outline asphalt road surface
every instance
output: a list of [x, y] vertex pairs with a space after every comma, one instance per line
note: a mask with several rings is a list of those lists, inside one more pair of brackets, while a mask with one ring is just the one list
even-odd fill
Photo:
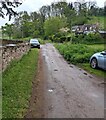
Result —
[[[30, 109], [27, 114], [26, 117], [34, 117], [53, 118], [104, 118], [104, 87], [101, 83], [103, 80], [92, 75], [88, 73], [82, 69], [75, 66], [71, 64], [68, 64], [64, 59], [54, 47], [52, 44], [47, 44], [42, 46], [40, 52], [39, 75], [38, 79], [40, 86], [39, 84], [38, 93], [38, 97], [35, 103], [36, 103], [35, 106], [38, 106], [34, 108], [34, 98], [32, 101], [30, 105]], [[34, 91], [33, 93], [32, 97], [34, 95]]]

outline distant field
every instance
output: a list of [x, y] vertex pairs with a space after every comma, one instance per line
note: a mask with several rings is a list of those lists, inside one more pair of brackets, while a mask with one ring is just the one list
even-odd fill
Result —
[[92, 49], [98, 49], [96, 48], [103, 50], [105, 49], [106, 44], [96, 44], [92, 45], [88, 45], [88, 47], [90, 47]]

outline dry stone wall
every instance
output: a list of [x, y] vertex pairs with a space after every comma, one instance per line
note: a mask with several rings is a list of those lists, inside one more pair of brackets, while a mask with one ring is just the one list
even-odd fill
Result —
[[0, 58], [1, 56], [0, 67], [3, 72], [4, 71], [10, 63], [12, 60], [17, 59], [21, 59], [24, 54], [27, 54], [30, 49], [30, 45], [27, 43], [22, 43], [18, 44], [12, 44], [5, 46], [0, 47], [0, 51], [1, 55]]

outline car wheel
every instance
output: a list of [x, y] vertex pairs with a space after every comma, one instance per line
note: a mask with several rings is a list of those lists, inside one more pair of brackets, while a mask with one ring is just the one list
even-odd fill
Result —
[[92, 59], [90, 64], [93, 69], [94, 67], [94, 69], [98, 67], [98, 63], [96, 58], [94, 58]]
[[37, 48], [40, 49], [40, 46]]

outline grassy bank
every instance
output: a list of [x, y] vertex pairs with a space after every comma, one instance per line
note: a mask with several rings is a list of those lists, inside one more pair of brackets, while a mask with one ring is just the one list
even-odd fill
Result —
[[23, 56], [23, 58], [19, 61], [14, 61], [3, 74], [2, 84], [3, 98], [2, 106], [3, 118], [21, 118], [23, 117], [25, 113], [27, 108], [28, 108], [28, 101], [30, 97], [31, 93], [32, 81], [35, 77], [37, 71], [38, 57], [38, 50], [36, 49], [32, 49], [27, 55]]
[[55, 44], [55, 46], [63, 56], [65, 59], [71, 63], [78, 65], [80, 65], [80, 67], [82, 67], [88, 71], [89, 72], [98, 76], [103, 77], [104, 77], [104, 74], [105, 72], [106, 71], [93, 69], [90, 67], [89, 60], [91, 56], [92, 55], [97, 52], [103, 51], [104, 49], [104, 45], [102, 44], [98, 44], [100, 45], [96, 44], [94, 45], [93, 43], [93, 45], [77, 44], [63, 43], [65, 44]]
[[105, 75], [106, 71], [99, 69], [92, 69], [89, 64], [90, 63], [84, 63], [86, 64], [81, 64], [81, 66], [79, 64], [79, 67], [81, 67], [87, 71], [90, 73], [102, 78], [106, 78], [106, 73]]
[[96, 24], [98, 22], [100, 26], [100, 29], [105, 29], [106, 30], [105, 24], [106, 18], [105, 16], [101, 16], [99, 17], [93, 16], [91, 20], [88, 21], [88, 24]]
[[0, 72], [0, 120], [1, 120], [2, 116], [2, 74]]

